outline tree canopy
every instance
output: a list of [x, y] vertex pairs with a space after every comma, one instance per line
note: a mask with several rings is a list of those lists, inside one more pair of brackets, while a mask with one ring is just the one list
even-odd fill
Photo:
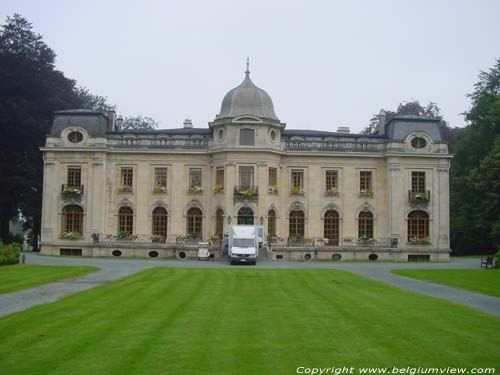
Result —
[[126, 117], [123, 124], [123, 130], [147, 130], [156, 129], [158, 126], [158, 122], [152, 118], [147, 116], [144, 117], [139, 115], [134, 117]]
[[457, 253], [481, 253], [487, 251], [494, 251], [500, 241], [500, 58], [490, 70], [481, 73], [472, 93], [468, 95], [471, 99], [473, 105], [466, 113], [466, 119], [470, 124], [458, 135], [451, 171], [451, 230], [452, 248]]

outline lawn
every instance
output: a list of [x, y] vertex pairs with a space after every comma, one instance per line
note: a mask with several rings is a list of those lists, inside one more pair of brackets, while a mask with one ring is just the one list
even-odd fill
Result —
[[77, 267], [55, 266], [31, 265], [12, 265], [8, 266], [0, 266], [0, 294], [6, 293], [34, 287], [43, 284], [64, 279], [80, 276], [96, 270], [98, 268], [85, 266]]
[[238, 267], [230, 269], [193, 269], [155, 268], [60, 300], [0, 319], [0, 367], [5, 374], [239, 374], [295, 374], [298, 366], [330, 367], [335, 366], [488, 367], [500, 368], [500, 319], [451, 303], [401, 290], [342, 271], [326, 270], [263, 270]]
[[500, 297], [500, 269], [489, 270], [483, 269], [464, 270], [440, 269], [432, 269], [411, 270], [401, 269], [391, 271], [396, 274], [417, 279], [464, 289], [489, 295]]

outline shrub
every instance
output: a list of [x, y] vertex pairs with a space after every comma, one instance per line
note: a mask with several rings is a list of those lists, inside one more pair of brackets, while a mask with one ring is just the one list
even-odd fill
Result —
[[2, 265], [6, 265], [15, 264], [19, 263], [19, 260], [21, 249], [20, 245], [17, 243], [4, 244], [0, 240], [0, 266]]

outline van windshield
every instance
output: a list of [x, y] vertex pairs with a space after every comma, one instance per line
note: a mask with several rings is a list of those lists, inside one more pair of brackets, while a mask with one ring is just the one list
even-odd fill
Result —
[[233, 247], [240, 247], [238, 248], [247, 247], [253, 247], [255, 246], [254, 241], [253, 239], [240, 238], [236, 238], [234, 239], [233, 240]]

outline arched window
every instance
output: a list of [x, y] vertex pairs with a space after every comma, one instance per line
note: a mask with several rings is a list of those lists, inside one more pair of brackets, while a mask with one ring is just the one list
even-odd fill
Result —
[[253, 225], [254, 223], [254, 211], [249, 207], [242, 207], [238, 212], [237, 220], [238, 224], [239, 225]]
[[328, 245], [338, 245], [339, 235], [339, 215], [337, 211], [333, 210], [327, 210], [324, 216], [324, 236], [328, 241]]
[[202, 232], [202, 213], [200, 209], [195, 207], [193, 207], [188, 210], [187, 215], [187, 236], [195, 238], [201, 238]]
[[77, 233], [81, 235], [83, 234], [83, 210], [80, 206], [74, 205], [70, 205], [63, 208], [62, 215], [62, 232], [67, 233], [71, 232], [73, 233]]
[[223, 236], [224, 220], [224, 211], [221, 209], [217, 209], [216, 214], [216, 219], [215, 234], [220, 238], [224, 237]]
[[363, 239], [369, 239], [373, 238], [373, 214], [369, 211], [361, 211], [358, 217], [358, 238]]
[[161, 237], [161, 240], [165, 240], [167, 238], [168, 218], [168, 214], [167, 210], [163, 207], [157, 207], [153, 210], [152, 221], [152, 235]]
[[133, 210], [129, 207], [121, 207], [119, 210], [119, 218], [118, 233], [125, 234], [129, 234], [129, 235], [133, 233]]
[[417, 210], [418, 211], [412, 211], [408, 216], [408, 240], [410, 241], [413, 239], [427, 239], [429, 236], [429, 215], [425, 211], [421, 211]]
[[290, 212], [289, 219], [289, 236], [292, 237], [304, 237], [305, 229], [305, 216], [303, 211], [299, 210], [295, 210]]
[[276, 214], [274, 210], [272, 208], [268, 213], [268, 235], [276, 236]]

